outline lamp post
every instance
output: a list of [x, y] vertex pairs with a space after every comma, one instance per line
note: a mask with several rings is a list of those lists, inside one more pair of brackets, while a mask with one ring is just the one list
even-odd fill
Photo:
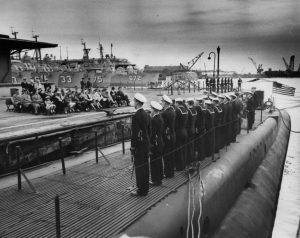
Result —
[[210, 52], [209, 54], [208, 60], [212, 59], [211, 58], [210, 54], [211, 55], [212, 53], [214, 56], [214, 60], [213, 73], [213, 80], [215, 77], [215, 60], [216, 56], [215, 52]]
[[219, 68], [220, 58], [220, 48], [218, 45], [217, 50], [217, 78], [219, 78], [219, 72], [220, 66]]

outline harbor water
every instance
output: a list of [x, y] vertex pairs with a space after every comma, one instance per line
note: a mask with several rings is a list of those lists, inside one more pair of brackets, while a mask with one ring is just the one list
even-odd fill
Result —
[[[278, 204], [272, 237], [275, 238], [296, 238], [299, 231], [300, 219], [300, 145], [300, 78], [273, 78], [269, 79], [261, 79], [255, 82], [247, 83], [248, 79], [243, 79], [243, 84], [242, 88], [246, 89], [250, 89], [255, 86], [257, 90], [265, 90], [264, 100], [271, 98], [273, 99], [276, 107], [280, 109], [285, 109], [290, 114], [291, 120], [291, 131], [289, 143], [283, 175], [281, 187], [279, 195]], [[287, 96], [276, 94], [272, 94], [272, 81], [276, 81], [283, 84], [296, 88], [295, 96]]]

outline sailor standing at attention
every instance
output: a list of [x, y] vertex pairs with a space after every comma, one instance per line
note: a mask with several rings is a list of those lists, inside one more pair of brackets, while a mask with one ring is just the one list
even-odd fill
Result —
[[214, 145], [215, 133], [214, 128], [215, 114], [213, 106], [211, 100], [205, 100], [204, 102], [207, 108], [206, 116], [205, 121], [205, 127], [207, 132], [205, 138], [206, 147], [205, 145], [206, 151], [206, 157], [208, 156], [212, 156], [212, 155], [214, 152]]
[[198, 97], [200, 98], [196, 98], [195, 107], [195, 108], [197, 112], [196, 125], [195, 124], [196, 129], [195, 133], [196, 133], [195, 148], [195, 149], [197, 153], [197, 160], [200, 161], [204, 160], [205, 156], [205, 142], [204, 144], [205, 127], [206, 109], [204, 105], [203, 105], [205, 97]]
[[162, 156], [163, 152], [164, 144], [162, 136], [163, 128], [163, 120], [160, 114], [161, 109], [162, 111], [162, 106], [157, 102], [153, 101], [152, 100], [150, 104], [151, 108], [151, 134], [150, 141], [151, 145], [150, 162], [151, 180], [150, 185], [157, 186], [162, 184], [163, 175], [163, 171]]
[[186, 101], [187, 102], [188, 116], [187, 130], [188, 134], [188, 141], [189, 143], [187, 147], [187, 164], [189, 165], [194, 162], [195, 162], [195, 146], [194, 148], [195, 142], [196, 126], [197, 112], [194, 105], [194, 98], [187, 98]]
[[188, 115], [188, 111], [183, 105], [183, 99], [178, 97], [175, 101], [176, 105], [176, 110], [175, 108], [176, 116], [175, 122], [176, 140], [176, 155], [175, 166], [177, 171], [181, 171], [184, 170], [187, 162], [187, 146], [188, 138], [187, 129]]
[[170, 105], [172, 105], [172, 101], [168, 96], [164, 95], [163, 94], [162, 101], [163, 110], [161, 114], [161, 115], [163, 119], [164, 126], [163, 131], [163, 140], [165, 145], [163, 153], [164, 169], [164, 173], [166, 177], [166, 178], [170, 178], [174, 176], [174, 170], [175, 154], [173, 151], [175, 148], [175, 143], [176, 139], [175, 134], [175, 111], [173, 107]]
[[135, 196], [144, 196], [148, 194], [149, 188], [149, 162], [148, 157], [149, 159], [150, 141], [150, 127], [151, 123], [149, 115], [146, 113], [142, 107], [145, 102], [147, 101], [145, 97], [139, 93], [134, 94], [134, 106], [137, 111], [132, 117], [132, 128], [131, 147], [130, 149], [133, 157], [136, 176], [136, 180], [137, 190], [130, 193]]

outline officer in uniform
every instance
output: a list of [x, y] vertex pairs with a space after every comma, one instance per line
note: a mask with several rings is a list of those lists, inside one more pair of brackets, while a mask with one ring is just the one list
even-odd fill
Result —
[[200, 161], [204, 160], [205, 156], [205, 150], [204, 135], [206, 130], [205, 127], [206, 109], [204, 105], [203, 106], [204, 99], [207, 97], [198, 97], [200, 98], [196, 98], [195, 107], [195, 109], [197, 113], [197, 115], [195, 127], [195, 131], [196, 135], [195, 135], [197, 139], [195, 141], [195, 149], [197, 153], [197, 160]]
[[255, 109], [253, 93], [249, 93], [247, 99], [248, 99], [247, 102], [247, 111], [248, 125], [248, 129], [252, 129], [253, 124], [255, 119]]
[[188, 114], [188, 120], [187, 127], [188, 137], [187, 156], [187, 164], [190, 164], [194, 162], [195, 160], [195, 149], [194, 145], [195, 137], [195, 129], [197, 116], [197, 112], [194, 106], [194, 98], [187, 98], [186, 100], [187, 104]]
[[213, 97], [214, 108], [215, 116], [214, 120], [215, 132], [215, 153], [219, 153], [219, 151], [221, 148], [221, 143], [222, 127], [221, 129], [222, 124], [223, 114], [221, 106], [219, 104], [219, 99], [220, 98], [216, 97], [214, 99]]
[[214, 152], [213, 153], [214, 139], [214, 120], [215, 114], [211, 100], [205, 100], [204, 102], [207, 108], [205, 123], [206, 130], [207, 132], [205, 138], [206, 156], [211, 156]]
[[172, 151], [175, 149], [175, 143], [176, 139], [175, 132], [175, 110], [172, 105], [172, 101], [168, 96], [164, 95], [163, 95], [162, 99], [162, 103], [163, 109], [161, 113], [161, 114], [163, 121], [164, 126], [162, 136], [163, 134], [164, 148], [163, 154], [164, 168], [164, 175], [168, 178], [170, 178], [174, 176], [175, 158], [175, 154], [177, 154]]
[[185, 167], [187, 162], [187, 149], [188, 137], [187, 130], [188, 114], [188, 110], [184, 107], [182, 98], [177, 98], [176, 100], [175, 98], [176, 107], [175, 111], [176, 115], [175, 123], [176, 141], [176, 154], [175, 167], [177, 171], [181, 171], [186, 168]]
[[150, 125], [151, 121], [149, 116], [142, 107], [145, 102], [147, 101], [145, 97], [139, 93], [134, 94], [134, 106], [137, 111], [132, 117], [132, 129], [131, 146], [131, 150], [133, 157], [136, 176], [136, 180], [137, 190], [130, 193], [135, 196], [144, 196], [148, 194], [149, 186], [149, 164], [148, 157], [149, 159], [150, 141]]
[[157, 186], [162, 184], [163, 174], [163, 170], [162, 157], [164, 144], [162, 136], [163, 128], [163, 120], [160, 114], [161, 109], [162, 111], [162, 106], [157, 102], [153, 101], [152, 100], [150, 104], [152, 113], [151, 114], [151, 136], [150, 141], [151, 145], [150, 162], [151, 180], [150, 184], [154, 186]]

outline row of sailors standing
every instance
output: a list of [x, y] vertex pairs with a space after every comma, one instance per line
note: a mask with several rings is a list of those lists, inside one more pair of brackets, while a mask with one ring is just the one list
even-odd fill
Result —
[[[240, 120], [240, 114], [242, 107], [241, 100], [233, 93], [222, 95], [212, 93], [210, 97], [206, 95], [195, 99], [191, 98], [186, 99], [186, 104], [182, 98], [175, 99], [175, 103], [167, 96], [163, 94], [161, 104], [151, 100], [151, 116], [143, 108], [143, 104], [148, 100], [141, 94], [138, 93], [134, 95], [134, 105], [137, 110], [132, 119], [132, 127], [131, 150], [135, 169], [137, 190], [132, 192], [132, 195], [139, 196], [144, 196], [148, 194], [149, 188], [149, 177], [151, 176], [151, 180], [150, 185], [157, 186], [162, 184], [163, 177], [170, 178], [174, 177], [174, 171], [182, 171], [187, 167], [219, 152], [220, 149], [236, 141], [236, 137], [240, 132], [241, 125]], [[149, 156], [150, 157], [150, 176], [149, 174]]]

